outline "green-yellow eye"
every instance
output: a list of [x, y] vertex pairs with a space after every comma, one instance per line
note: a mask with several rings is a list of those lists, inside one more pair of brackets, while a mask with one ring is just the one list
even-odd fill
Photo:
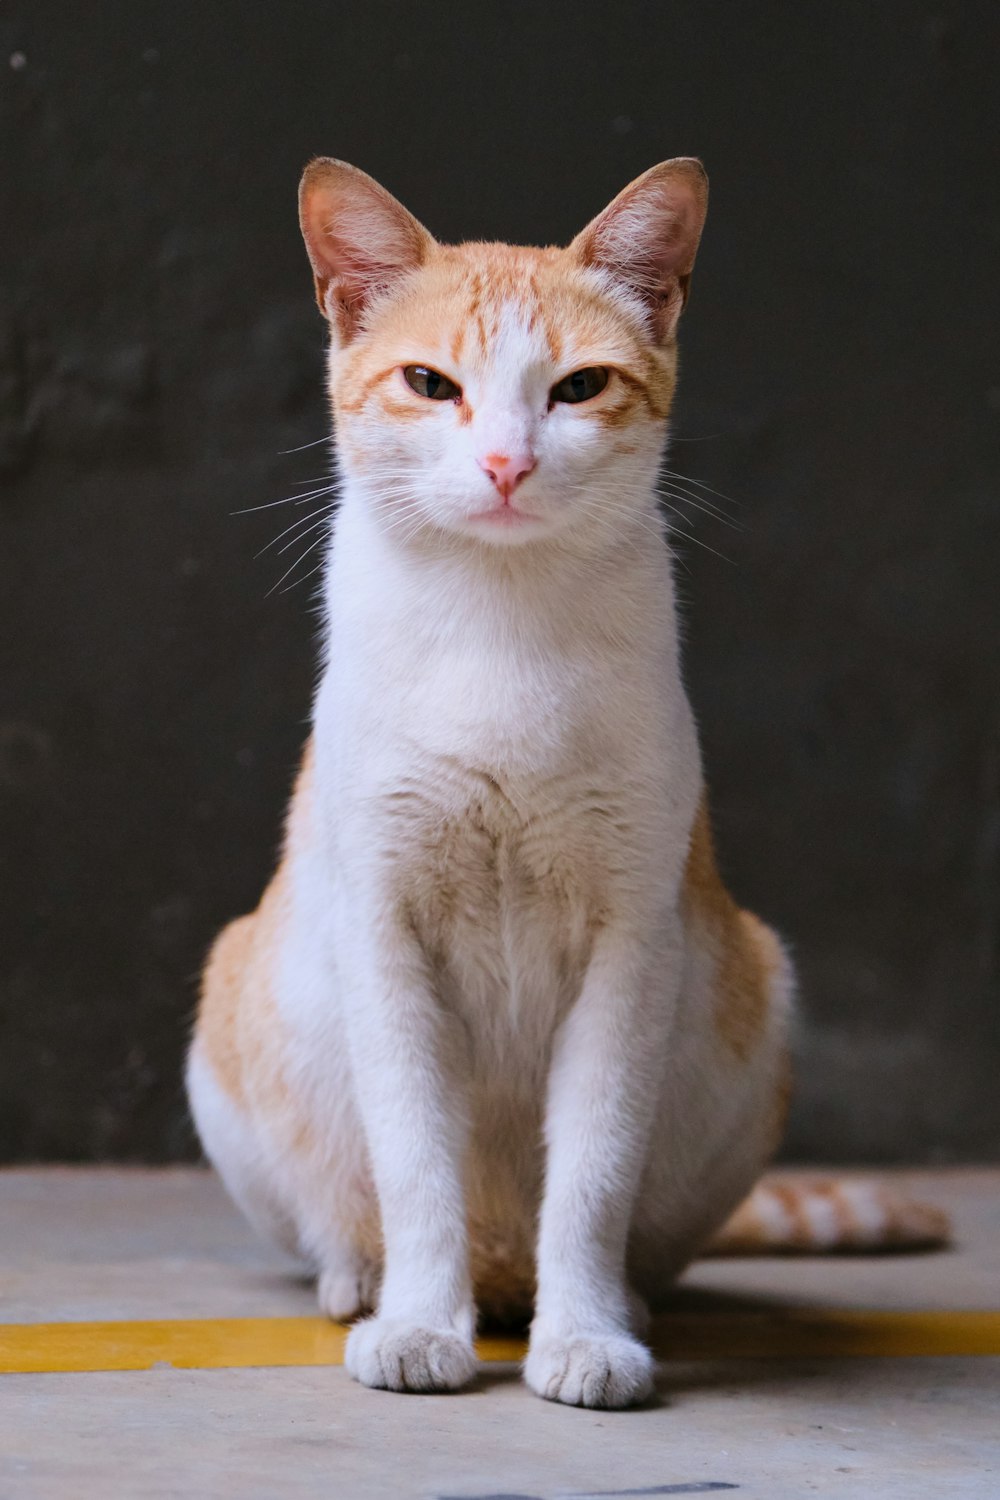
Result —
[[420, 395], [438, 401], [461, 399], [461, 389], [447, 377], [430, 368], [418, 365], [411, 365], [403, 368], [403, 375], [409, 386]]
[[581, 368], [565, 377], [552, 388], [549, 399], [553, 402], [579, 403], [590, 399], [600, 393], [608, 385], [609, 373], [607, 368], [599, 366]]

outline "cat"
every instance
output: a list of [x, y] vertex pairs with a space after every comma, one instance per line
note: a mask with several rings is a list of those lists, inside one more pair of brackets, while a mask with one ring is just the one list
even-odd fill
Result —
[[895, 1203], [875, 1187], [753, 1187], [780, 1139], [789, 1092], [788, 1027], [796, 980], [779, 936], [731, 899], [717, 872], [696, 730], [682, 682], [671, 561], [655, 498], [677, 372], [677, 335], [707, 206], [707, 176], [696, 159], [666, 160], [635, 180], [564, 249], [439, 243], [381, 185], [348, 164], [321, 157], [307, 167], [300, 188], [301, 225], [330, 339], [328, 368], [342, 495], [325, 571], [325, 654], [312, 731], [291, 802], [283, 859], [257, 911], [225, 928], [209, 957], [187, 1074], [191, 1106], [205, 1150], [252, 1223], [316, 1270], [320, 1305], [334, 1319], [356, 1319], [345, 1349], [348, 1372], [367, 1386], [420, 1391], [459, 1389], [475, 1375], [475, 1320], [533, 1315], [524, 1378], [535, 1393], [565, 1403], [614, 1408], [644, 1400], [654, 1376], [642, 1328], [682, 1268], [705, 1249], [930, 1241], [944, 1233], [935, 1211]]

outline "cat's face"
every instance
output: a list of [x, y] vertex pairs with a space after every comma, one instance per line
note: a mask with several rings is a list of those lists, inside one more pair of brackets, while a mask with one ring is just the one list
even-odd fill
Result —
[[440, 245], [374, 181], [343, 164], [321, 159], [306, 170], [301, 195], [303, 228], [317, 280], [317, 295], [331, 325], [330, 388], [335, 410], [341, 464], [399, 540], [438, 533], [509, 547], [561, 532], [605, 532], [651, 483], [662, 447], [676, 372], [675, 330], [704, 216], [707, 184], [699, 164], [686, 160], [663, 164], [635, 182], [566, 249], [532, 249], [488, 244]]

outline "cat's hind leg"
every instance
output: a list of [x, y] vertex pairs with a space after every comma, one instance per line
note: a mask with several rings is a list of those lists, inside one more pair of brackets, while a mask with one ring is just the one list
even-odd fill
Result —
[[[324, 1113], [312, 1104], [308, 1086], [289, 1087], [293, 1044], [275, 1002], [275, 975], [282, 936], [287, 940], [287, 913], [279, 887], [269, 891], [257, 913], [229, 924], [215, 943], [205, 970], [197, 1024], [187, 1064], [188, 1099], [203, 1146], [231, 1196], [258, 1234], [317, 1273], [320, 1308], [331, 1318], [344, 1321], [371, 1309], [377, 1299], [379, 1264], [370, 1224], [358, 1127], [335, 1077], [330, 1091], [340, 1099], [340, 1106]], [[300, 980], [308, 952], [295, 967]]]
[[189, 1053], [186, 1078], [189, 1103], [204, 1150], [231, 1197], [260, 1237], [295, 1259], [306, 1261], [295, 1217], [268, 1172], [252, 1121], [238, 1103], [229, 1096], [201, 1050], [195, 1045]]
[[693, 924], [688, 930], [688, 956], [676, 1028], [630, 1240], [629, 1263], [633, 1283], [655, 1311], [663, 1305], [681, 1271], [695, 1258], [754, 1186], [780, 1142], [789, 1096], [788, 1024], [794, 984], [792, 967], [777, 936], [754, 916], [733, 906], [727, 916], [735, 924], [725, 945]]
[[252, 1120], [226, 1095], [203, 1056], [194, 1048], [188, 1062], [188, 1094], [205, 1150], [225, 1184], [229, 1194], [260, 1237], [317, 1274], [317, 1293], [320, 1309], [334, 1321], [348, 1321], [373, 1309], [377, 1302], [380, 1273], [376, 1262], [348, 1243], [335, 1229], [301, 1225], [280, 1184], [280, 1171], [267, 1158], [254, 1129]]
[[222, 1179], [230, 1195], [261, 1237], [297, 1259], [305, 1258], [293, 1212], [268, 1166], [267, 1154], [247, 1096], [247, 1063], [243, 1041], [248, 984], [253, 982], [258, 913], [235, 920], [226, 926], [214, 943], [205, 968], [195, 1034], [187, 1057], [186, 1084], [190, 1108], [204, 1151]]

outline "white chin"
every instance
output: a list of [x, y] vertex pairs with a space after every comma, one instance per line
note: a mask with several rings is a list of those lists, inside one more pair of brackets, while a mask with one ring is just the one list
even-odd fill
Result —
[[462, 529], [467, 535], [471, 534], [482, 540], [502, 544], [517, 544], [539, 536], [548, 529], [545, 521], [534, 515], [519, 511], [503, 508], [468, 514], [463, 520]]

